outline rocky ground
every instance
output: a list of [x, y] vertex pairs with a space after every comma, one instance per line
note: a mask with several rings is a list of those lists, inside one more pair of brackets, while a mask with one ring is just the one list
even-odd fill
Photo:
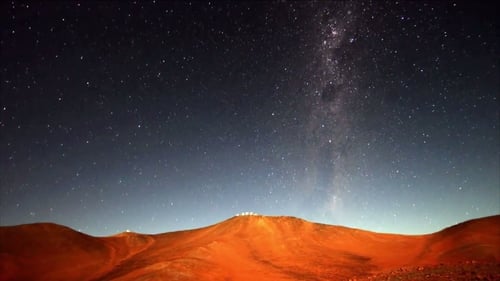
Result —
[[500, 280], [500, 263], [484, 263], [472, 261], [455, 264], [443, 264], [431, 266], [407, 267], [403, 267], [389, 272], [381, 273], [372, 276], [360, 278], [352, 278], [348, 280], [352, 281], [419, 281], [423, 280], [442, 281], [495, 281]]

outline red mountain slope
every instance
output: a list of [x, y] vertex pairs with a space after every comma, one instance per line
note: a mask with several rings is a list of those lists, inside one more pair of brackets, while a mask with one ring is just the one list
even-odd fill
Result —
[[377, 233], [337, 226], [318, 224], [290, 217], [241, 216], [201, 229], [153, 235], [126, 233], [104, 238], [91, 237], [62, 226], [51, 224], [35, 224], [0, 228], [0, 280], [248, 280], [348, 280], [355, 277], [363, 278], [397, 269], [406, 268], [417, 270], [422, 266], [438, 266], [461, 264], [493, 264], [493, 271], [500, 270], [500, 215], [466, 222], [433, 234], [414, 236]]

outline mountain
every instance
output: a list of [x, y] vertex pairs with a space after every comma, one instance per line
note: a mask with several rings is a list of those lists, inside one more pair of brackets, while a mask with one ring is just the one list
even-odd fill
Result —
[[421, 280], [435, 274], [437, 281], [439, 272], [447, 278], [454, 272], [465, 278], [470, 274], [486, 278], [481, 280], [500, 280], [500, 215], [465, 222], [432, 234], [422, 235], [411, 235], [384, 234], [344, 227], [314, 223], [293, 217], [237, 216], [214, 225], [199, 229], [152, 235], [124, 233], [109, 237], [92, 237], [60, 225], [45, 223], [0, 227], [0, 281], [10, 280], [183, 280], [356, 280], [388, 280], [388, 276], [400, 276], [399, 280]]

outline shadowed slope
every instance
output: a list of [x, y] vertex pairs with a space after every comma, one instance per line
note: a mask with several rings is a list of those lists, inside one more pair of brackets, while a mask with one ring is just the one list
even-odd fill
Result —
[[442, 262], [457, 262], [465, 259], [479, 261], [489, 261], [493, 260], [500, 261], [500, 216], [494, 216], [473, 220], [447, 228], [430, 236], [425, 245], [425, 249], [420, 258], [422, 260], [431, 261], [435, 263]]
[[39, 224], [0, 228], [0, 253], [2, 260], [0, 264], [0, 280], [305, 280], [346, 280], [355, 276], [362, 277], [400, 267], [462, 262], [473, 260], [493, 262], [500, 262], [500, 216], [491, 217], [470, 221], [433, 234], [414, 236], [375, 233], [356, 229], [314, 223], [290, 217], [239, 216], [205, 228], [154, 235], [144, 235], [127, 233], [105, 238], [94, 238], [54, 224]]
[[0, 280], [89, 280], [100, 276], [122, 260], [131, 256], [134, 252], [139, 251], [148, 243], [149, 235], [123, 234], [110, 237], [100, 238], [89, 236], [66, 227], [50, 223], [38, 223], [8, 227], [0, 227]]
[[100, 239], [91, 237], [62, 226], [51, 224], [34, 224], [11, 227], [2, 227], [0, 233], [0, 257], [2, 261], [0, 266], [1, 276], [0, 280], [29, 280], [36, 276], [40, 276], [40, 280], [58, 280], [62, 275], [75, 280], [79, 275], [83, 278], [89, 278], [93, 272], [98, 272], [109, 259], [110, 255], [110, 250]]

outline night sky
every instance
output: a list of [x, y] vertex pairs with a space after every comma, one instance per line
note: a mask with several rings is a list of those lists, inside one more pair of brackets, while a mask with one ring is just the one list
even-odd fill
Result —
[[177, 2], [1, 1], [0, 200], [0, 225], [51, 221], [93, 235], [110, 235], [127, 230], [145, 233], [157, 233], [211, 225], [246, 210], [267, 215], [289, 215], [321, 223], [336, 224], [382, 232], [429, 233], [468, 219], [500, 213], [499, 75], [498, 32], [493, 4], [465, 2], [320, 2]]

